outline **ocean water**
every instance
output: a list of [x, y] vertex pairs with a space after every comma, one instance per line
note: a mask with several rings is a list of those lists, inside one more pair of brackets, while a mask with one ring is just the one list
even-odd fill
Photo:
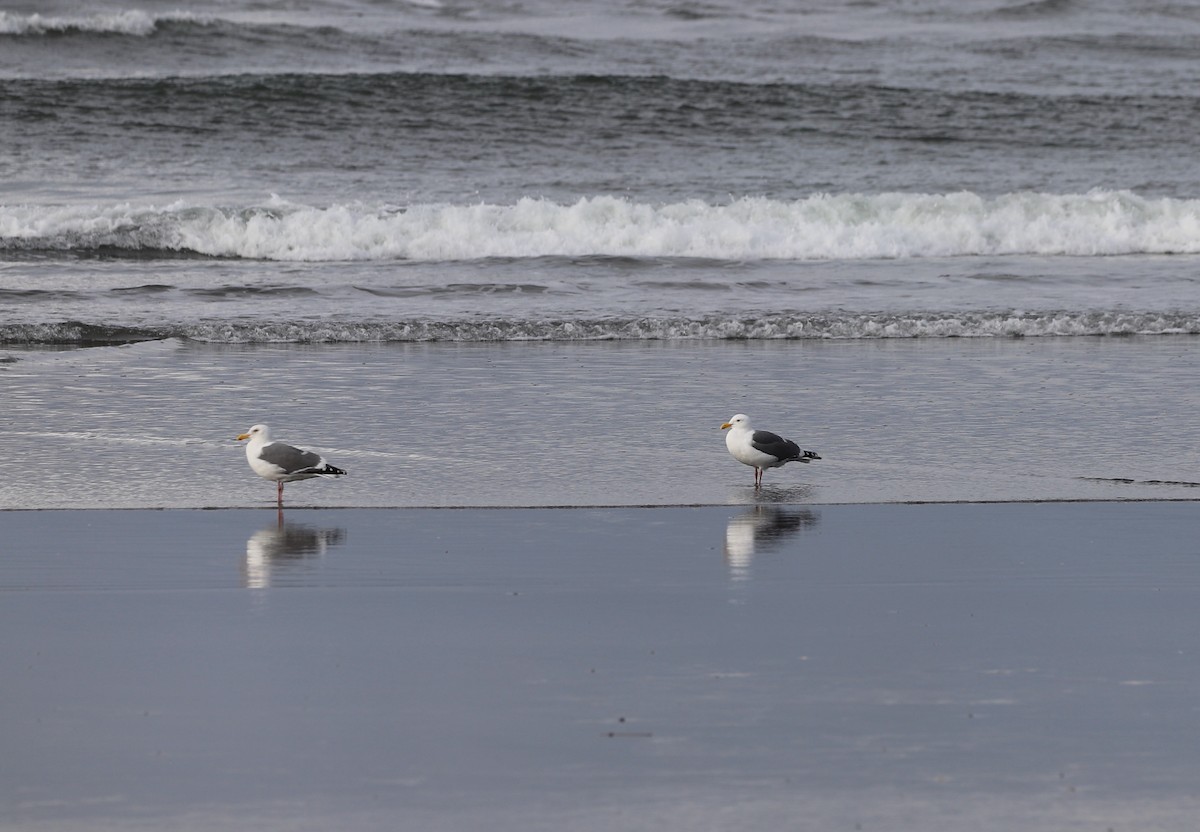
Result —
[[[1193, 501], [1200, 499], [1200, 90], [1200, 0], [699, 0], [20, 0], [0, 5], [0, 576], [6, 748], [0, 827], [28, 830], [327, 829], [675, 829], [1182, 829], [1195, 814]], [[345, 478], [289, 484], [277, 513], [274, 486], [251, 473], [235, 437], [257, 421], [350, 472]], [[823, 457], [766, 473], [764, 488], [726, 452], [720, 424], [739, 411]]]
[[[77, 2], [7, 3], [0, 18], [0, 449], [16, 467], [0, 485], [3, 508], [269, 505], [273, 489], [251, 475], [231, 437], [259, 420], [352, 472], [344, 481], [290, 485], [290, 499], [309, 505], [571, 505], [1061, 499], [1194, 499], [1197, 473], [1195, 366], [1200, 340], [1200, 96], [1194, 84], [1200, 35], [1200, 2], [937, 2], [503, 2], [129, 2], [101, 7]], [[753, 474], [726, 457], [718, 425], [737, 411], [822, 453], [821, 463], [769, 472], [763, 494], [747, 488]]]

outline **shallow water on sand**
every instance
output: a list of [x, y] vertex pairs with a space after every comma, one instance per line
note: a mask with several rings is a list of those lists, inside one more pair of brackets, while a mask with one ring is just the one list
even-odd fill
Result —
[[[1200, 401], [1192, 371], [1200, 357], [1200, 337], [942, 340], [284, 345], [218, 346], [175, 340], [61, 351], [13, 351], [0, 369], [8, 420], [0, 452], [12, 464], [0, 487], [1, 508], [257, 506], [274, 502], [274, 486], [253, 476], [234, 437], [255, 422], [268, 422], [278, 438], [318, 450], [350, 476], [287, 485], [284, 499], [291, 506], [550, 506], [1089, 499], [1195, 499], [1200, 457], [1194, 444]], [[719, 425], [735, 412], [747, 412], [756, 426], [779, 432], [822, 455], [820, 462], [768, 471], [762, 492], [753, 491], [753, 471], [728, 457]]]
[[1142, 503], [548, 510], [340, 510], [204, 512], [5, 512], [5, 556], [0, 562], [0, 658], [7, 669], [0, 714], [5, 746], [23, 750], [5, 761], [0, 786], [0, 827], [64, 832], [128, 829], [260, 830], [841, 829], [944, 830], [1183, 829], [1195, 818], [1199, 738], [1193, 716], [1200, 677], [1190, 657], [1199, 584], [1192, 505]]

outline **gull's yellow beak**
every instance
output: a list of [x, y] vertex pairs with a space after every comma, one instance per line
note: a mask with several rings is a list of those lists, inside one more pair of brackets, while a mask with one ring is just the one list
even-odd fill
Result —
[[248, 433], [243, 433], [236, 437], [237, 441], [240, 441], [248, 439], [252, 436]]
[[722, 423], [721, 428], [723, 430], [728, 429], [732, 427], [733, 426], [731, 422], [727, 422], [723, 424]]

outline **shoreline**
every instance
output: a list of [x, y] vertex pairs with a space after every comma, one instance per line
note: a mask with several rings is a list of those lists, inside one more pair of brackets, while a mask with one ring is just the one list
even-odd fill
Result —
[[[712, 509], [781, 508], [862, 508], [896, 506], [968, 506], [1117, 504], [1200, 503], [1200, 495], [1194, 497], [1060, 498], [948, 500], [906, 500], [863, 502], [807, 502], [767, 501], [752, 503], [612, 503], [533, 505], [339, 505], [330, 506], [310, 505], [283, 506], [282, 512], [352, 511], [389, 512], [443, 511], [447, 512], [480, 511], [494, 512], [509, 511], [630, 510]], [[254, 506], [76, 506], [0, 507], [0, 514], [31, 512], [245, 512], [281, 511], [274, 505]]]
[[[77, 351], [4, 376], [12, 386], [13, 428], [0, 438], [0, 448], [22, 465], [0, 488], [0, 507], [257, 507], [273, 503], [274, 489], [251, 472], [234, 437], [252, 423], [267, 422], [282, 440], [317, 452], [350, 474], [336, 482], [289, 485], [284, 501], [300, 506], [448, 506], [722, 505], [773, 502], [824, 504], [1195, 497], [1197, 458], [1187, 439], [1196, 402], [1188, 370], [1200, 354], [1200, 338], [1180, 340], [935, 342], [732, 342], [720, 344], [500, 344], [222, 349], [201, 348]], [[751, 491], [752, 471], [729, 457], [719, 425], [737, 411], [821, 454], [820, 463], [771, 471], [761, 494]], [[293, 402], [296, 378], [315, 393], [311, 401]]]

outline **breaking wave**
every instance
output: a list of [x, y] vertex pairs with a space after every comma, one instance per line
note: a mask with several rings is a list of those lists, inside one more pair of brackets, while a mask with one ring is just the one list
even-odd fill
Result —
[[120, 35], [142, 37], [154, 34], [163, 24], [176, 23], [187, 23], [203, 25], [212, 21], [208, 18], [185, 12], [152, 14], [138, 9], [73, 15], [22, 14], [0, 11], [0, 35], [15, 36], [44, 36], [85, 34]]
[[285, 261], [417, 260], [436, 261], [556, 256], [683, 257], [729, 261], [784, 260], [837, 260], [1014, 255], [1087, 256], [1200, 253], [1200, 199], [1145, 198], [1127, 191], [1095, 191], [1085, 194], [1014, 193], [990, 198], [975, 194], [821, 194], [793, 201], [746, 197], [718, 205], [698, 200], [655, 205], [612, 196], [583, 197], [570, 205], [531, 197], [509, 204], [419, 204], [403, 207], [353, 205], [305, 206], [275, 198], [262, 207], [228, 208], [175, 204], [163, 207], [111, 206], [0, 206], [0, 251], [145, 253]]
[[813, 340], [1170, 335], [1200, 335], [1200, 314], [1090, 312], [1086, 313], [1052, 312], [1045, 313], [983, 312], [966, 314], [852, 314], [621, 318], [601, 319], [434, 321], [430, 320], [342, 322], [330, 321], [259, 322], [251, 321], [197, 323], [150, 327], [135, 327], [73, 322], [0, 325], [0, 344], [96, 346], [175, 338], [211, 343], [245, 344], [262, 343], [323, 343], [662, 340]]

